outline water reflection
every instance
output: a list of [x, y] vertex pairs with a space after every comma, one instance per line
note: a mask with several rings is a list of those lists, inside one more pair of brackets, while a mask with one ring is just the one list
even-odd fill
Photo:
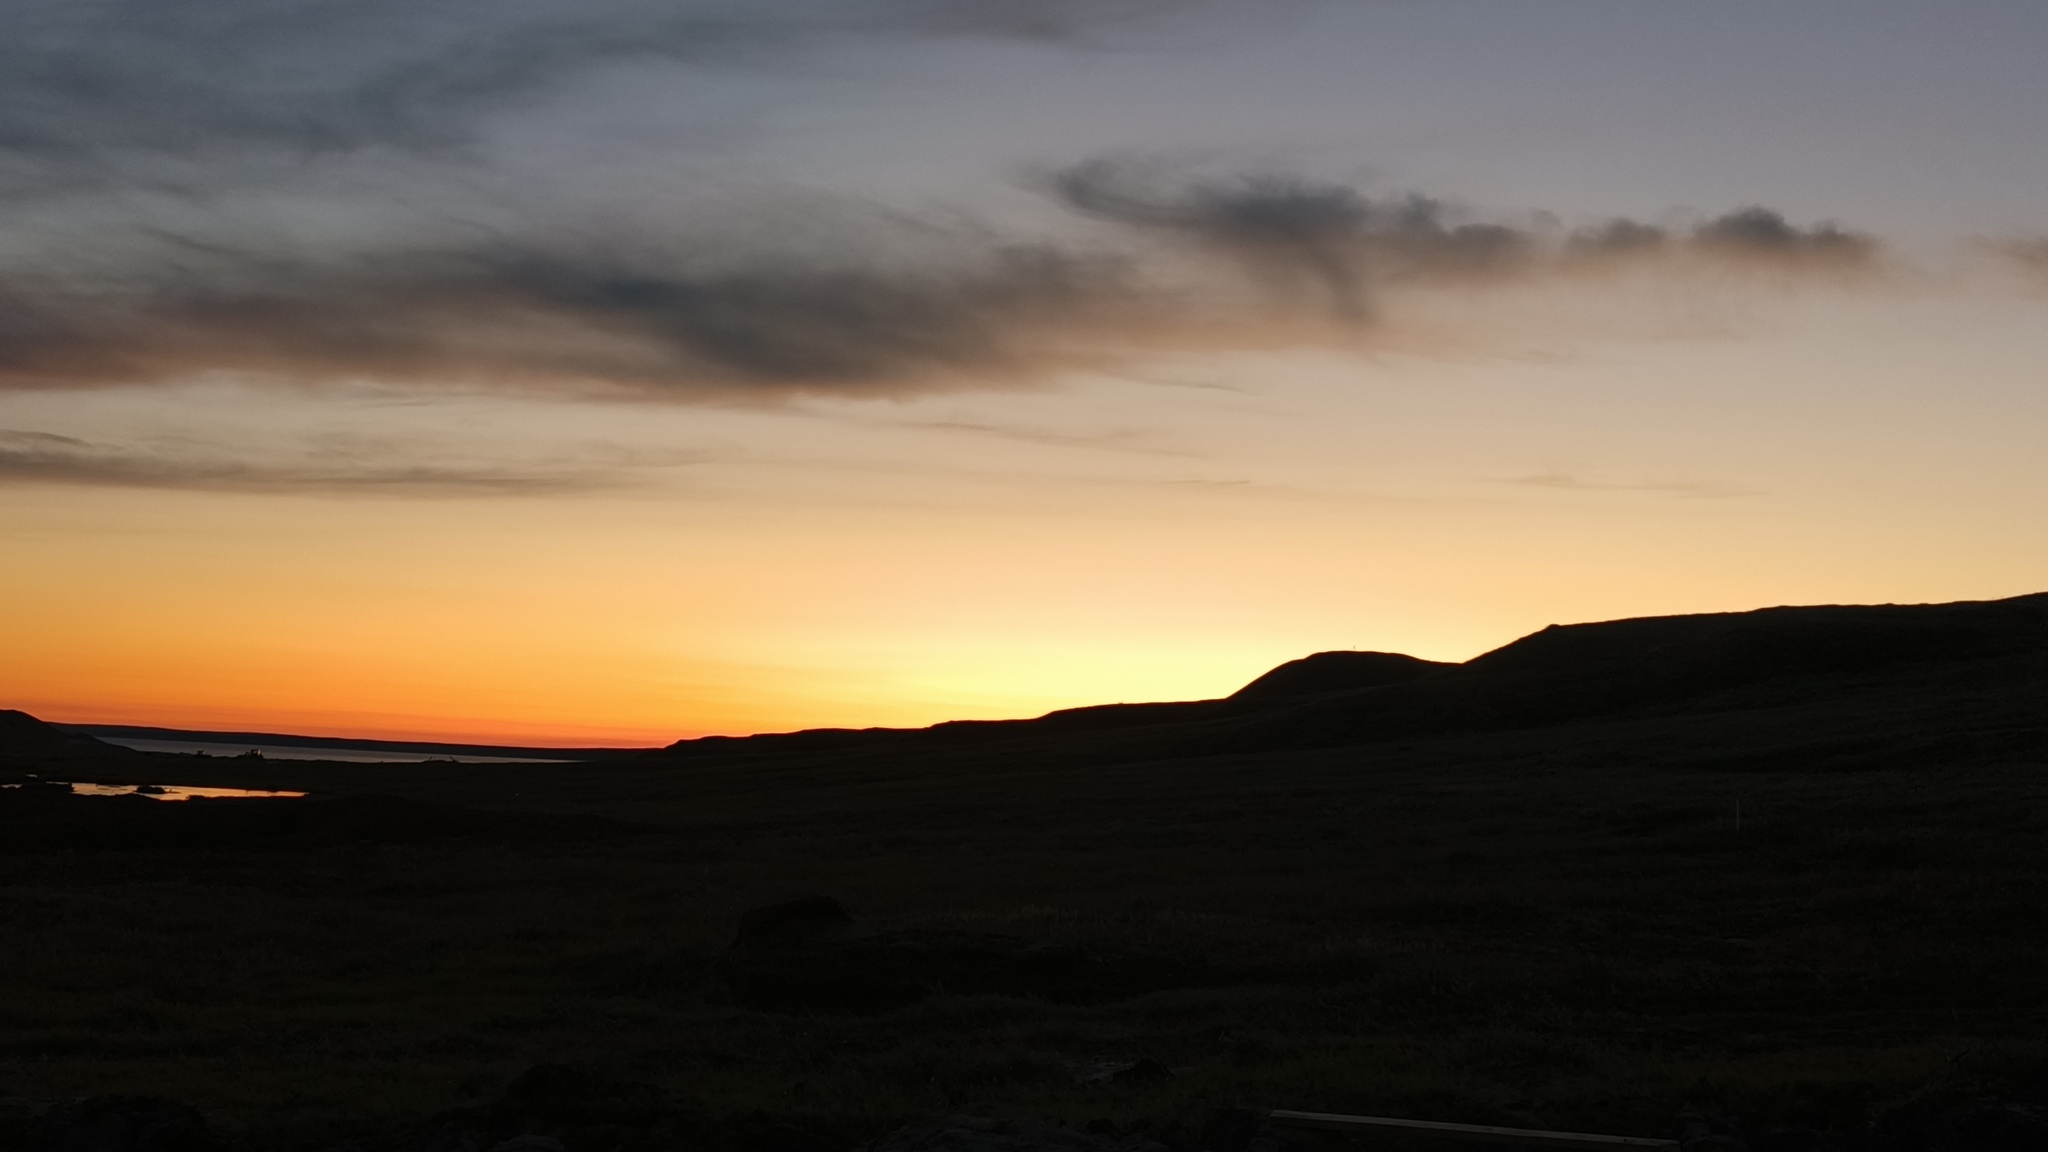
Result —
[[141, 751], [229, 758], [247, 756], [253, 752], [265, 760], [315, 760], [366, 763], [467, 763], [471, 764], [568, 763], [569, 759], [438, 752], [351, 748], [319, 745], [286, 745], [210, 742], [100, 735], [102, 741]]
[[[137, 785], [110, 785], [80, 782], [47, 781], [36, 786], [67, 786], [74, 795], [98, 796], [141, 795], [164, 801], [182, 801], [198, 798], [300, 798], [307, 794], [301, 791], [275, 791], [212, 787], [147, 784]], [[4, 784], [0, 788], [22, 788], [23, 784]]]

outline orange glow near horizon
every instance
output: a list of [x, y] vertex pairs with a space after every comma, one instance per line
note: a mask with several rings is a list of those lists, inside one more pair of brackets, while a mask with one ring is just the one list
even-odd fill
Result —
[[694, 736], [1019, 717], [1090, 704], [1222, 697], [1285, 660], [1348, 647], [1460, 662], [1552, 624], [1799, 604], [1976, 601], [2048, 591], [2048, 152], [2040, 146], [2048, 4], [1900, 5], [1854, 20], [1850, 4], [1475, 4], [603, 4], [326, 4], [317, 20], [226, 19], [230, 5], [14, 4], [0, 25], [69, 62], [12, 76], [0, 121], [0, 706], [63, 722], [527, 746], [644, 748]]
[[[2034, 531], [2046, 477], [2032, 438], [2031, 337], [1979, 342], [1967, 404], [1907, 386], [1954, 361], [1953, 345], [1871, 345], [1881, 301], [1808, 335], [1704, 344], [1642, 344], [1590, 358], [1360, 364], [1335, 356], [1273, 355], [1168, 367], [1230, 380], [1228, 391], [1085, 379], [1034, 392], [746, 410], [497, 405], [484, 412], [508, 444], [555, 434], [642, 448], [722, 443], [697, 462], [593, 492], [460, 499], [52, 486], [8, 488], [0, 505], [1, 705], [65, 722], [542, 746], [654, 746], [687, 736], [1029, 716], [1088, 703], [1220, 697], [1279, 662], [1321, 650], [1362, 647], [1460, 661], [1551, 623], [1807, 603], [1989, 599], [2048, 587], [2048, 542]], [[288, 428], [319, 400], [201, 393], [193, 400]], [[1866, 400], [1845, 412], [1829, 380], [1856, 375]], [[407, 419], [482, 420], [455, 400]]]

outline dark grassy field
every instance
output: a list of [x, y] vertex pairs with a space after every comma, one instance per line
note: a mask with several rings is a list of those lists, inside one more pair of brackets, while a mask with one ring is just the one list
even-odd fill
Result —
[[[1289, 700], [1289, 713], [1202, 711], [934, 736], [712, 743], [633, 763], [562, 766], [376, 766], [132, 756], [15, 763], [61, 778], [312, 789], [305, 802], [0, 797], [0, 1094], [52, 1097], [133, 1091], [188, 1101], [231, 1136], [289, 1143], [483, 1101], [534, 1062], [580, 1063], [651, 1084], [715, 1117], [766, 1111], [845, 1145], [932, 1110], [1198, 1127], [1213, 1108], [1246, 1105], [1666, 1135], [1687, 1106], [1740, 1116], [1745, 1124], [1848, 1129], [1899, 1099], [1945, 1087], [2027, 1096], [2048, 1058], [2048, 646], [2001, 616], [1987, 626], [2012, 644], [1744, 665], [1590, 705], [1572, 693], [1513, 709], [1460, 681], [1453, 706], [1404, 684]], [[744, 1008], [712, 971], [746, 908], [826, 892], [881, 929], [959, 928], [1202, 959], [1207, 973], [1106, 1004], [948, 993], [872, 1014], [783, 1013]], [[1173, 1075], [1138, 1083], [1076, 1084], [1070, 1065], [1145, 1056]], [[1689, 658], [1667, 645], [1651, 662], [1666, 668]]]

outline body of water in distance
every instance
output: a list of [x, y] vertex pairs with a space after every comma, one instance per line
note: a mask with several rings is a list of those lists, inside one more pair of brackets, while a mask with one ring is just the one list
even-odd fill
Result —
[[515, 763], [571, 763], [575, 761], [530, 757], [510, 757], [292, 745], [217, 743], [107, 736], [99, 736], [101, 741], [145, 752], [186, 754], [202, 753], [211, 757], [238, 757], [254, 749], [266, 760], [316, 760], [367, 763], [398, 763], [455, 762], [469, 764]]

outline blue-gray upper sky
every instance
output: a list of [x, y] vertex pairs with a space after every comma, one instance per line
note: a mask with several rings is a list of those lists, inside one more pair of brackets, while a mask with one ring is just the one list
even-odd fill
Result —
[[1861, 254], [2031, 232], [2047, 163], [2033, 112], [2048, 90], [2031, 52], [2048, 28], [2039, 6], [1985, 1], [1941, 10], [1905, 3], [1628, 3], [1617, 0], [1079, 4], [945, 0], [785, 0], [779, 3], [157, 0], [52, 3], [0, 5], [0, 187], [12, 209], [0, 246], [12, 317], [0, 329], [0, 377], [21, 388], [148, 382], [219, 370], [302, 381], [341, 376], [599, 383], [684, 397], [791, 388], [869, 393], [997, 380], [1177, 341], [1214, 323], [1188, 296], [1230, 294], [1214, 275], [1359, 327], [1399, 283], [1574, 273], [1569, 254], [1712, 240], [1790, 265], [1838, 264], [1853, 239]]
[[752, 175], [838, 181], [850, 166], [893, 193], [942, 190], [1023, 162], [1064, 162], [1103, 150], [1179, 148], [1321, 163], [1335, 172], [1461, 184], [1467, 197], [1539, 201], [1565, 211], [1636, 214], [1664, 204], [1768, 199], [1795, 213], [1855, 212], [1877, 226], [2026, 226], [2036, 206], [2014, 190], [2043, 176], [2037, 111], [2048, 87], [2038, 64], [2048, 13], [2025, 0], [1975, 0], [1941, 7], [1894, 0], [1679, 2], [1675, 0], [1388, 0], [1099, 4], [924, 0], [776, 0], [766, 3], [563, 0], [279, 3], [256, 0], [15, 1], [0, 7], [9, 58], [0, 142], [16, 194], [145, 181], [185, 188], [320, 174], [389, 151], [452, 162], [485, 138], [539, 150], [526, 161], [625, 161], [744, 160]]
[[475, 734], [700, 731], [1021, 713], [1058, 705], [1226, 691], [1274, 661], [1345, 643], [1461, 657], [1551, 621], [1831, 599], [1948, 599], [2038, 590], [2048, 563], [2044, 279], [2048, 274], [2048, 7], [2035, 0], [439, 0], [435, 0], [0, 0], [0, 551], [4, 693], [65, 718], [333, 729]]

